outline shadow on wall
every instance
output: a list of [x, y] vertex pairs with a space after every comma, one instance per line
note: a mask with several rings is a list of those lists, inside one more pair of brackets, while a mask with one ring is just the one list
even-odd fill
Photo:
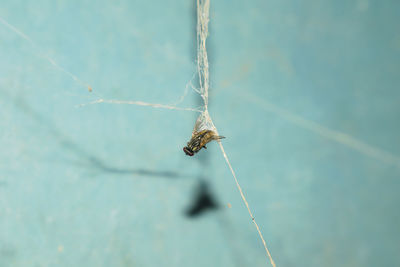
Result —
[[210, 191], [208, 185], [205, 181], [201, 180], [194, 194], [194, 197], [192, 201], [192, 205], [185, 211], [185, 215], [190, 218], [195, 218], [203, 214], [204, 212], [216, 210], [220, 207], [219, 206], [215, 198]]
[[[92, 154], [82, 149], [80, 145], [69, 138], [63, 132], [56, 128], [56, 125], [48, 118], [33, 109], [23, 98], [18, 96], [14, 97], [3, 91], [0, 92], [0, 93], [4, 98], [8, 98], [13, 104], [27, 116], [28, 116], [36, 123], [47, 130], [58, 142], [62, 147], [78, 156], [79, 158], [83, 159], [83, 162], [75, 163], [76, 164], [91, 168], [104, 173], [108, 173], [120, 175], [136, 175], [150, 177], [160, 177], [169, 179], [173, 179], [186, 177], [190, 177], [189, 175], [185, 175], [174, 171], [168, 171], [160, 170], [162, 171], [143, 169], [119, 168], [108, 165], [106, 162]], [[2, 181], [0, 185], [6, 183]]]

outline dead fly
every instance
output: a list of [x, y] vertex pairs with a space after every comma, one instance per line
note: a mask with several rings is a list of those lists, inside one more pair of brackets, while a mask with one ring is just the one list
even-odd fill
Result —
[[221, 136], [217, 136], [215, 132], [211, 130], [203, 130], [199, 132], [194, 132], [191, 139], [183, 149], [186, 155], [191, 156], [192, 156], [199, 151], [204, 147], [206, 150], [206, 144], [213, 140], [217, 140], [225, 138], [226, 137]]

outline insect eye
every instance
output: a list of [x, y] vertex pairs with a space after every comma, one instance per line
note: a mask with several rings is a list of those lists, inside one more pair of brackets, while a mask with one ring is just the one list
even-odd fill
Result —
[[188, 147], [184, 147], [183, 150], [184, 151], [186, 155], [191, 156], [195, 155], [194, 154], [193, 151], [189, 148]]

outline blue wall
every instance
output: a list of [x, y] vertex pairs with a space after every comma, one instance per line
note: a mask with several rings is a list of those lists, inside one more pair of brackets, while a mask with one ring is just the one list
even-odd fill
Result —
[[[0, 3], [0, 17], [23, 33], [19, 34], [2, 22], [0, 28], [0, 266], [269, 266], [264, 250], [216, 143], [212, 143], [193, 158], [185, 156], [181, 149], [189, 139], [196, 116], [194, 112], [157, 109], [132, 105], [100, 104], [78, 106], [99, 99], [137, 100], [155, 103], [170, 104], [178, 101], [195, 72], [196, 9], [194, 1], [97, 1], [11, 0]], [[400, 64], [399, 1], [211, 1], [210, 32], [208, 43], [211, 76], [210, 113], [220, 133], [227, 137], [223, 143], [270, 249], [277, 266], [400, 266], [399, 242], [400, 136]], [[198, 107], [200, 97], [190, 91], [180, 107]], [[76, 82], [65, 70], [77, 76], [81, 82]], [[51, 64], [48, 59], [54, 60], [64, 71]], [[91, 94], [84, 83], [94, 88]]]

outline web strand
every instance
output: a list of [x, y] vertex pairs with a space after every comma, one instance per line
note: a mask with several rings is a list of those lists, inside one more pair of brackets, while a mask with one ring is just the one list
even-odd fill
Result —
[[359, 152], [364, 155], [378, 160], [387, 164], [393, 165], [400, 169], [400, 157], [387, 151], [363, 142], [360, 140], [346, 133], [337, 130], [333, 130], [328, 128], [313, 121], [307, 119], [287, 110], [280, 107], [266, 100], [247, 92], [241, 92], [240, 97], [247, 100], [252, 103], [267, 111], [275, 114], [279, 117], [297, 126], [310, 131], [321, 136], [322, 137], [348, 147]]
[[276, 267], [274, 260], [273, 260], [265, 240], [264, 239], [260, 229], [255, 219], [241, 187], [238, 181], [235, 173], [226, 154], [221, 141], [218, 141], [219, 143], [220, 148], [223, 155], [235, 181], [237, 187], [240, 193], [242, 199], [245, 204], [249, 214], [256, 228], [264, 247], [269, 259], [272, 266]]
[[[47, 61], [57, 69], [70, 77], [75, 81], [81, 85], [87, 88], [87, 90], [91, 92], [92, 88], [88, 83], [83, 81], [73, 74], [61, 66], [52, 58], [46, 55], [39, 53], [38, 55], [42, 58]], [[7, 27], [12, 31], [31, 44], [35, 49], [39, 51], [38, 46], [30, 37], [14, 26], [9, 23], [1, 17], [0, 18], [0, 23], [1, 23]]]
[[[206, 40], [208, 33], [209, 12], [210, 0], [197, 0], [197, 45], [198, 43], [197, 52], [198, 52], [197, 59], [197, 64], [201, 95], [204, 101], [204, 112], [200, 115], [198, 120], [206, 120], [199, 122], [210, 126], [209, 127], [218, 135], [218, 131], [208, 113], [208, 100], [209, 78], [209, 69], [206, 45]], [[259, 236], [263, 244], [268, 257], [272, 266], [276, 267], [261, 231], [255, 219], [248, 203], [234, 171], [231, 165], [227, 155], [220, 140], [218, 142], [222, 153], [235, 181], [237, 188], [239, 191], [242, 199], [247, 209], [251, 219], [255, 226]]]
[[202, 112], [201, 110], [192, 108], [184, 108], [178, 107], [171, 105], [167, 105], [155, 103], [151, 103], [140, 101], [120, 100], [113, 100], [99, 99], [85, 104], [81, 104], [77, 107], [82, 107], [88, 105], [104, 103], [113, 104], [126, 104], [130, 105], [147, 106], [155, 108], [160, 108], [165, 109], [176, 110], [189, 111], [198, 112]]

